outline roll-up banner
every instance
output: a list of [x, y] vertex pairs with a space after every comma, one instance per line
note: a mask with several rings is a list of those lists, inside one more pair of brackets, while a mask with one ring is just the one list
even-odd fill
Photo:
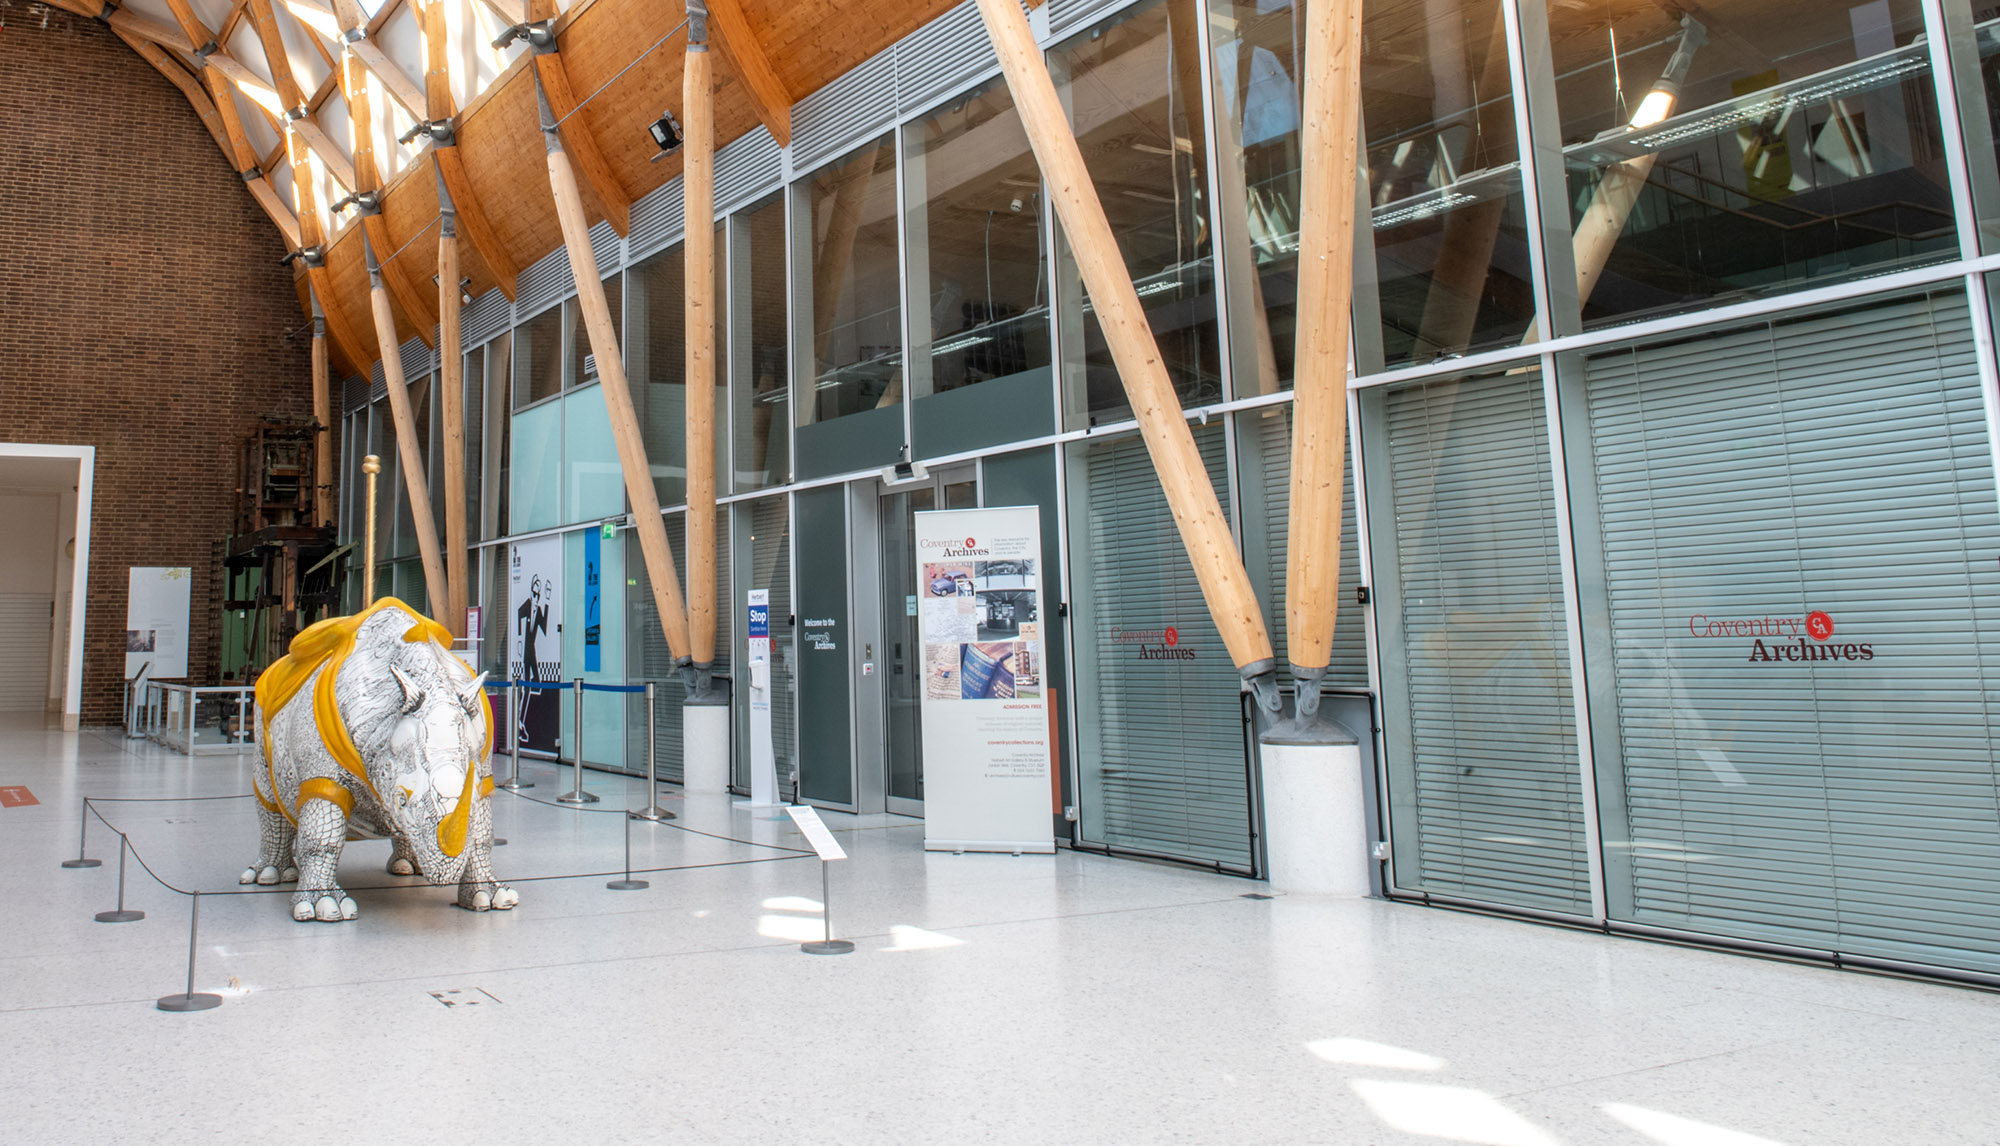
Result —
[[919, 636], [923, 651], [922, 732], [926, 850], [1055, 852], [1049, 804], [1051, 759], [1043, 677], [1044, 641], [1039, 507], [1030, 506], [920, 512], [915, 514]]
[[[553, 536], [514, 543], [510, 584], [511, 626], [509, 640], [509, 672], [518, 680], [540, 682], [562, 681], [562, 538]], [[554, 754], [561, 731], [561, 697], [557, 691], [523, 690], [517, 730], [520, 750]]]

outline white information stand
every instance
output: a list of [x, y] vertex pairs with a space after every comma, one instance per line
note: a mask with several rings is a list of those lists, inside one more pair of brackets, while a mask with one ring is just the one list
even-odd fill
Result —
[[737, 805], [752, 808], [769, 808], [779, 806], [772, 724], [771, 639], [769, 633], [769, 590], [748, 590], [746, 608], [747, 656], [749, 676], [750, 801]]
[[922, 731], [926, 850], [1054, 853], [1050, 754], [1046, 703], [1046, 650], [1039, 508], [1030, 506], [920, 512], [915, 515], [918, 626], [922, 651]]
[[801, 943], [801, 949], [807, 953], [825, 955], [852, 953], [854, 946], [851, 941], [832, 938], [829, 869], [831, 862], [848, 857], [813, 807], [805, 805], [788, 805], [785, 810], [799, 830], [804, 834], [822, 863], [822, 910], [824, 925], [823, 940]]

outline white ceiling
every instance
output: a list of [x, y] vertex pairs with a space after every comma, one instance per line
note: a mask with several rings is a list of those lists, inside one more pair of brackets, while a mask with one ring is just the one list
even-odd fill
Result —
[[17, 493], [68, 492], [75, 487], [78, 476], [78, 461], [72, 458], [8, 457], [0, 456], [0, 494]]

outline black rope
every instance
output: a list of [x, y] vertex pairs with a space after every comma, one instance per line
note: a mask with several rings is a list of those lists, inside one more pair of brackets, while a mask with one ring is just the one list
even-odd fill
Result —
[[[803, 856], [818, 854], [813, 851], [710, 833], [668, 821], [647, 821], [663, 826], [718, 840], [788, 852]], [[553, 808], [597, 814], [631, 815], [626, 809], [580, 807], [526, 796], [518, 791], [510, 789], [500, 789], [522, 800]]]

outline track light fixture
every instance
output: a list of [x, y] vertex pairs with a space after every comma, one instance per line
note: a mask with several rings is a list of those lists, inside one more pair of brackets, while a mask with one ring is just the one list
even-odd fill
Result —
[[659, 150], [651, 159], [655, 162], [662, 158], [675, 154], [681, 149], [684, 139], [681, 127], [671, 111], [663, 111], [662, 116], [651, 124], [648, 129], [650, 135]]
[[506, 29], [490, 45], [497, 50], [504, 49], [517, 40], [525, 39], [532, 48], [538, 51], [548, 51], [554, 49], [555, 43], [551, 20], [513, 25]]

